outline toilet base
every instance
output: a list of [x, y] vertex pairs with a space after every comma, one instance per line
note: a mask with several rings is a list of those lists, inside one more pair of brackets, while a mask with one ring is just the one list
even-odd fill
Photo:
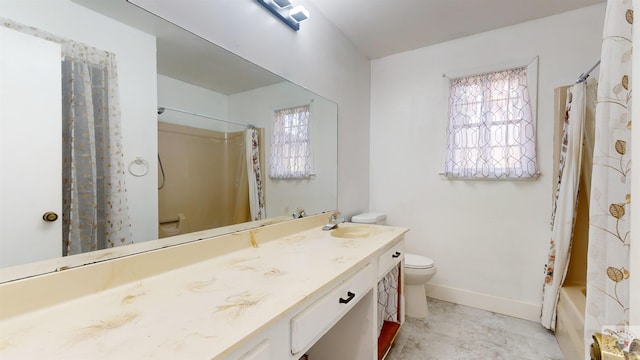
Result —
[[424, 284], [419, 285], [406, 285], [404, 291], [405, 289], [405, 315], [409, 317], [418, 318], [425, 318], [429, 316], [429, 311], [427, 301], [426, 292]]

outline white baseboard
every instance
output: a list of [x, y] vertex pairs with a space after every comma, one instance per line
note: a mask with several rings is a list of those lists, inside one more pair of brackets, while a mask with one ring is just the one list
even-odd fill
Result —
[[540, 321], [540, 312], [541, 306], [537, 304], [528, 303], [511, 299], [471, 291], [462, 289], [427, 283], [426, 288], [427, 296], [436, 299], [481, 309], [497, 313], [527, 320], [538, 322]]

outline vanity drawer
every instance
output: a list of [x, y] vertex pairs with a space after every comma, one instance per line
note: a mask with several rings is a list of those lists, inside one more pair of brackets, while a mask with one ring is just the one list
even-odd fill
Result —
[[386, 250], [383, 254], [378, 257], [378, 278], [380, 278], [387, 274], [390, 270], [392, 268], [400, 262], [404, 257], [404, 241], [403, 239]]
[[292, 354], [296, 354], [303, 350], [317, 340], [361, 299], [372, 287], [374, 280], [374, 270], [370, 263], [327, 294], [322, 297], [296, 315], [291, 320], [291, 350]]

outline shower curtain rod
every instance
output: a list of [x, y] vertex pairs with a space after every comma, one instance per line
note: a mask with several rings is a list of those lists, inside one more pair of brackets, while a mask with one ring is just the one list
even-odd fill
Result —
[[581, 74], [577, 80], [576, 79], [576, 84], [581, 83], [587, 80], [587, 79], [590, 75], [591, 72], [600, 64], [601, 60], [598, 60], [589, 70]]
[[235, 122], [228, 120], [222, 119], [215, 117], [184, 110], [170, 107], [162, 106], [158, 106], [157, 111], [158, 115], [162, 114], [166, 110], [174, 111], [199, 117], [206, 118], [223, 122], [241, 126], [249, 128], [255, 128], [255, 126], [251, 124], [247, 124]]

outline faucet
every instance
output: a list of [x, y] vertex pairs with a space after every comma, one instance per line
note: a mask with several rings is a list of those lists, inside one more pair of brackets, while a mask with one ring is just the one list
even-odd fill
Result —
[[302, 218], [306, 216], [305, 210], [301, 208], [297, 208], [296, 213], [292, 214], [293, 219], [297, 219]]
[[322, 230], [328, 231], [337, 228], [339, 223], [343, 223], [345, 221], [344, 217], [340, 217], [340, 213], [337, 209], [329, 218], [329, 222], [325, 225], [323, 226]]

